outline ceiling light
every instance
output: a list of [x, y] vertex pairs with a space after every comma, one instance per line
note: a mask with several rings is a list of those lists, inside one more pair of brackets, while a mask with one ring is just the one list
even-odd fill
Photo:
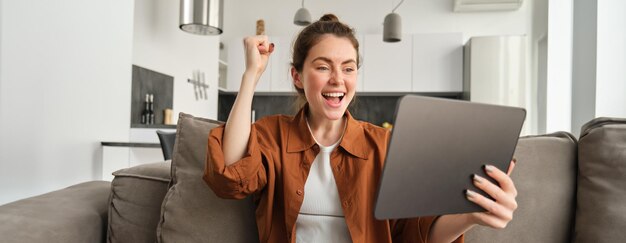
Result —
[[304, 7], [304, 0], [302, 0], [302, 4], [300, 9], [298, 9], [294, 17], [294, 24], [301, 26], [306, 26], [310, 24], [311, 24], [311, 15], [309, 11], [305, 8]]
[[386, 16], [384, 20], [383, 39], [384, 42], [397, 42], [401, 41], [402, 34], [401, 19], [400, 15], [396, 14], [395, 11], [403, 2], [405, 0], [401, 0], [399, 4], [393, 9], [391, 13]]

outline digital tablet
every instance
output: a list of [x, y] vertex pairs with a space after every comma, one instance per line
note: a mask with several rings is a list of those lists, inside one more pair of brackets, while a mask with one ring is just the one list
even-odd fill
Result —
[[486, 211], [466, 198], [464, 190], [469, 189], [487, 196], [483, 191], [475, 188], [470, 175], [477, 174], [494, 182], [483, 170], [482, 165], [490, 164], [506, 172], [514, 152], [526, 114], [525, 109], [520, 108], [476, 103], [458, 100], [417, 96], [404, 96], [399, 101], [396, 108], [395, 119], [376, 200], [374, 215], [378, 219], [393, 219]]

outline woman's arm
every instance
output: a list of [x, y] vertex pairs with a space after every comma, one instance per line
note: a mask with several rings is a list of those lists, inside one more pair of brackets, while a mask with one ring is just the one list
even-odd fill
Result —
[[269, 43], [267, 36], [253, 36], [244, 38], [244, 45], [246, 60], [246, 69], [243, 75], [241, 86], [225, 126], [223, 141], [223, 148], [225, 165], [228, 166], [243, 158], [246, 150], [250, 134], [251, 118], [251, 109], [254, 92], [258, 81], [266, 67], [270, 56], [274, 49], [273, 43]]
[[487, 198], [475, 192], [468, 191], [467, 198], [487, 210], [487, 212], [483, 212], [441, 216], [434, 223], [430, 232], [429, 242], [452, 242], [476, 224], [502, 229], [512, 220], [513, 214], [517, 207], [517, 203], [515, 199], [517, 192], [513, 182], [509, 176], [515, 165], [515, 161], [511, 161], [509, 169], [506, 174], [495, 167], [489, 166], [485, 167], [486, 173], [497, 181], [500, 187], [483, 178], [474, 176], [474, 185], [491, 196], [495, 201]]

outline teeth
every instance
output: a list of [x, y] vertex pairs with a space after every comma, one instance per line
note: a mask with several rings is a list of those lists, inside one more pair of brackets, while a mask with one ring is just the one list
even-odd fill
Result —
[[344, 93], [322, 93], [323, 96], [334, 97], [343, 97], [344, 95]]

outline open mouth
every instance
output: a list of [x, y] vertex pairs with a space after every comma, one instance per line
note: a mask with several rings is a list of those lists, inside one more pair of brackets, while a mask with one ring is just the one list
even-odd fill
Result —
[[345, 93], [339, 92], [334, 92], [330, 93], [322, 93], [322, 96], [328, 101], [333, 104], [339, 104], [343, 99], [345, 95]]

